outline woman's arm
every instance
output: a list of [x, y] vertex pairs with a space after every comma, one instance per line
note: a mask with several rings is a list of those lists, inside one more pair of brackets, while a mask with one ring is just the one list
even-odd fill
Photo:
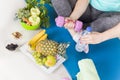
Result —
[[119, 22], [116, 26], [102, 33], [102, 34], [104, 38], [104, 40], [112, 39], [113, 38], [120, 37], [120, 24]]
[[102, 42], [113, 38], [120, 37], [120, 24], [119, 22], [116, 26], [102, 33], [97, 33], [99, 32], [92, 33], [88, 35], [83, 36], [80, 38], [82, 43], [89, 44], [97, 44]]
[[85, 11], [87, 9], [89, 2], [89, 0], [77, 0], [75, 7], [73, 11], [70, 16], [70, 18], [74, 19], [75, 20], [79, 19]]
[[64, 25], [65, 28], [67, 28], [71, 35], [74, 36], [76, 33], [73, 28], [74, 28], [75, 24], [74, 25], [75, 20], [79, 19], [85, 11], [87, 9], [89, 2], [89, 0], [77, 0], [75, 7], [73, 11], [70, 16], [65, 19], [66, 23], [68, 19], [69, 20], [72, 20], [74, 22], [69, 22]]

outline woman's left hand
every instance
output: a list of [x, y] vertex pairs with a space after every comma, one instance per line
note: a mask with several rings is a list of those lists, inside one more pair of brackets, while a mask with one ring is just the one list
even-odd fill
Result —
[[81, 43], [86, 44], [96, 44], [100, 43], [104, 41], [104, 38], [102, 37], [102, 33], [96, 32], [91, 32], [90, 34], [83, 36], [80, 37], [80, 39]]

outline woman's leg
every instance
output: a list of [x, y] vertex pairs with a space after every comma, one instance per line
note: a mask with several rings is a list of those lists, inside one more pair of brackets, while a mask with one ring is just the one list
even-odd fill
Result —
[[74, 9], [75, 5], [77, 0], [69, 0], [70, 4], [72, 9]]
[[[51, 0], [53, 6], [57, 14], [61, 16], [68, 17], [69, 17], [73, 10], [75, 6], [77, 0]], [[81, 16], [79, 20], [83, 21], [85, 23], [90, 23], [91, 21], [91, 6], [89, 5], [87, 9], [83, 15]]]
[[100, 15], [104, 13], [105, 12], [100, 11], [96, 9], [91, 6], [91, 16], [92, 22], [97, 19]]
[[102, 13], [96, 20], [91, 23], [91, 25], [93, 29], [93, 31], [102, 32], [103, 32], [113, 27], [119, 23], [120, 23], [120, 12], [116, 13], [117, 12], [112, 12], [110, 13]]
[[[69, 0], [51, 0], [53, 6], [56, 12], [59, 16], [63, 16], [66, 17], [70, 16], [70, 15], [72, 11], [72, 6], [73, 6], [75, 5], [71, 5]], [[73, 1], [74, 1], [75, 0], [73, 0]]]
[[86, 10], [82, 16], [81, 16], [79, 20], [83, 21], [85, 25], [85, 27], [89, 26], [91, 22], [98, 18], [99, 15], [103, 13], [104, 12], [99, 11], [95, 9], [90, 5], [89, 4]]

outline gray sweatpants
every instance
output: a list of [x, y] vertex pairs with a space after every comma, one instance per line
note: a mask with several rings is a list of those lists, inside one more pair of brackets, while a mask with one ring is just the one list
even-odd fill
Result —
[[[120, 12], [103, 12], [98, 10], [94, 8], [93, 8], [90, 4], [84, 14], [80, 17], [80, 20], [84, 22], [84, 24], [88, 24], [91, 25], [92, 29], [93, 27], [93, 31], [94, 31], [102, 32], [109, 29], [113, 27], [119, 23], [120, 23]], [[53, 6], [55, 10], [58, 15], [66, 17], [70, 16], [70, 15], [72, 12], [75, 6], [75, 4], [77, 0], [51, 0]]]

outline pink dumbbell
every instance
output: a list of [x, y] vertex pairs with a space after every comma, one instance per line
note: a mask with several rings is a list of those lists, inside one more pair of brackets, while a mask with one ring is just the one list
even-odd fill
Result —
[[[55, 20], [57, 26], [59, 27], [63, 27], [63, 26], [65, 23], [65, 18], [61, 16], [58, 16]], [[75, 23], [75, 29], [74, 27], [75, 31], [79, 32], [82, 28], [83, 24], [82, 22], [77, 20]]]

